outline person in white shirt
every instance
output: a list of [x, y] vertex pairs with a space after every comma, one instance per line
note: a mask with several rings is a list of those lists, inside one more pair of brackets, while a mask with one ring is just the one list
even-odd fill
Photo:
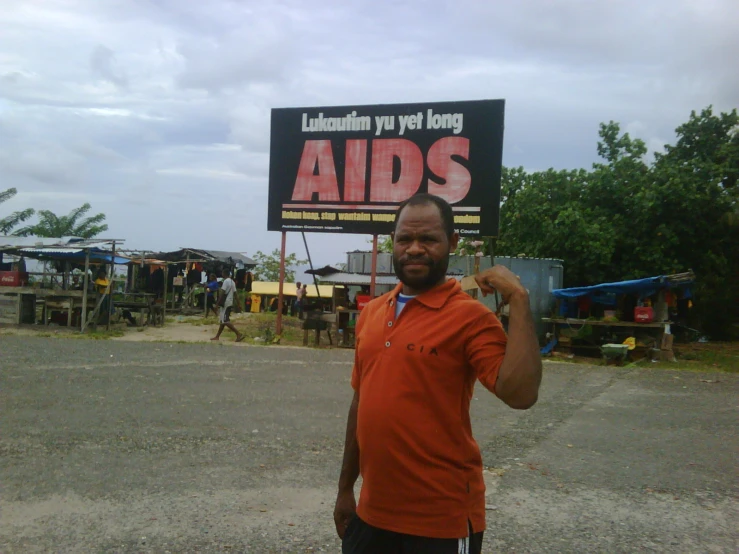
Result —
[[299, 315], [300, 309], [302, 305], [302, 300], [304, 292], [301, 287], [301, 282], [296, 282], [296, 298], [294, 302], [292, 307], [291, 314], [293, 316]]
[[236, 287], [235, 283], [230, 277], [230, 270], [224, 270], [222, 274], [223, 279], [219, 293], [217, 305], [219, 309], [219, 328], [217, 334], [211, 340], [218, 340], [225, 327], [227, 327], [236, 334], [236, 342], [244, 341], [245, 335], [238, 331], [234, 325], [230, 321], [230, 314], [232, 309]]

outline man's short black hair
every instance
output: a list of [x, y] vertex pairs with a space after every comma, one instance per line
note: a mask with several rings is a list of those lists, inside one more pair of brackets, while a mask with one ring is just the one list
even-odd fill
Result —
[[397, 230], [397, 226], [402, 210], [407, 206], [416, 206], [433, 204], [437, 206], [441, 215], [443, 226], [448, 238], [451, 238], [454, 233], [454, 223], [452, 207], [446, 200], [438, 196], [427, 193], [418, 193], [401, 203], [397, 209], [395, 223], [395, 230]]

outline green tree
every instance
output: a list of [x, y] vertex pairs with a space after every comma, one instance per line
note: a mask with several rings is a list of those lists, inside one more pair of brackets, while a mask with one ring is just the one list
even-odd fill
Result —
[[[280, 265], [280, 250], [276, 249], [270, 254], [266, 254], [258, 250], [253, 258], [257, 265], [253, 271], [255, 279], [259, 281], [268, 281], [275, 282], [279, 281]], [[295, 271], [296, 267], [307, 263], [307, 260], [298, 259], [294, 253], [291, 253], [285, 257], [285, 282], [295, 282]]]
[[522, 168], [504, 168], [501, 193], [502, 201], [500, 232], [495, 249], [496, 255], [560, 258], [564, 260], [577, 260], [577, 264], [567, 265], [565, 274], [568, 284], [576, 285], [595, 281], [601, 277], [613, 254], [615, 243], [612, 221], [587, 204], [587, 195], [590, 183], [590, 175], [586, 170], [545, 171], [528, 173]]
[[[35, 210], [29, 208], [29, 209], [14, 212], [7, 216], [0, 218], [0, 234], [5, 235], [9, 234], [19, 224], [27, 220], [34, 215]], [[17, 193], [17, 189], [13, 188], [8, 189], [0, 192], [0, 204], [1, 204], [15, 196]]]
[[730, 338], [736, 331], [739, 314], [739, 229], [735, 223], [739, 212], [739, 140], [737, 112], [714, 114], [710, 107], [698, 114], [694, 112], [686, 123], [676, 129], [677, 140], [650, 164], [645, 160], [646, 148], [643, 142], [621, 133], [618, 123], [601, 124], [597, 149], [603, 160], [590, 170], [527, 172], [520, 168], [503, 168], [501, 226], [495, 254], [562, 258], [565, 263], [565, 287], [678, 272], [693, 269], [697, 276], [694, 317], [698, 326], [715, 338]]
[[89, 203], [85, 203], [80, 207], [73, 210], [66, 216], [58, 216], [49, 210], [38, 210], [39, 221], [34, 225], [28, 226], [18, 230], [16, 234], [23, 236], [54, 237], [60, 237], [71, 236], [90, 239], [109, 229], [107, 224], [102, 223], [107, 217], [102, 213], [82, 219], [91, 207]]
[[655, 156], [653, 185], [645, 202], [650, 208], [641, 222], [651, 236], [658, 236], [664, 244], [663, 258], [674, 267], [691, 267], [698, 277], [695, 293], [695, 316], [702, 329], [711, 336], [717, 338], [737, 338], [739, 334], [739, 284], [736, 277], [739, 273], [739, 227], [733, 224], [735, 215], [739, 210], [739, 132], [739, 116], [736, 109], [728, 113], [714, 114], [712, 108], [708, 107], [699, 113], [692, 112], [688, 121], [676, 129], [677, 139], [676, 144], [666, 146], [664, 153]]
[[[621, 131], [619, 124], [612, 121], [600, 125], [597, 152], [602, 159], [590, 169], [527, 172], [522, 168], [502, 168], [500, 233], [498, 239], [485, 239], [484, 253], [499, 255], [562, 258], [565, 266], [565, 286], [577, 286], [693, 270], [696, 274], [694, 324], [714, 338], [729, 338], [739, 335], [739, 242], [739, 117], [736, 111], [716, 113], [710, 106], [699, 113], [693, 112], [687, 121], [676, 129], [676, 141], [649, 161], [645, 143]], [[392, 251], [390, 237], [381, 237], [379, 250]], [[473, 252], [469, 239], [461, 239], [459, 251]]]
[[393, 243], [391, 235], [379, 235], [378, 238], [378, 252], [389, 253], [393, 253]]

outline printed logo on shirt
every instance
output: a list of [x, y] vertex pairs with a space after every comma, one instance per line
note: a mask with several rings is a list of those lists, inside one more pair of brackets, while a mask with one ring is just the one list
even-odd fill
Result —
[[434, 347], [430, 348], [424, 345], [417, 345], [413, 343], [409, 343], [407, 346], [407, 350], [417, 352], [421, 354], [425, 354], [438, 356], [438, 350]]

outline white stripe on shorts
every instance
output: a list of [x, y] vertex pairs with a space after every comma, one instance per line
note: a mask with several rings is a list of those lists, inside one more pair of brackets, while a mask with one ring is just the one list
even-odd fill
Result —
[[462, 538], [458, 539], [458, 554], [469, 554], [469, 537], [464, 537], [466, 538]]

